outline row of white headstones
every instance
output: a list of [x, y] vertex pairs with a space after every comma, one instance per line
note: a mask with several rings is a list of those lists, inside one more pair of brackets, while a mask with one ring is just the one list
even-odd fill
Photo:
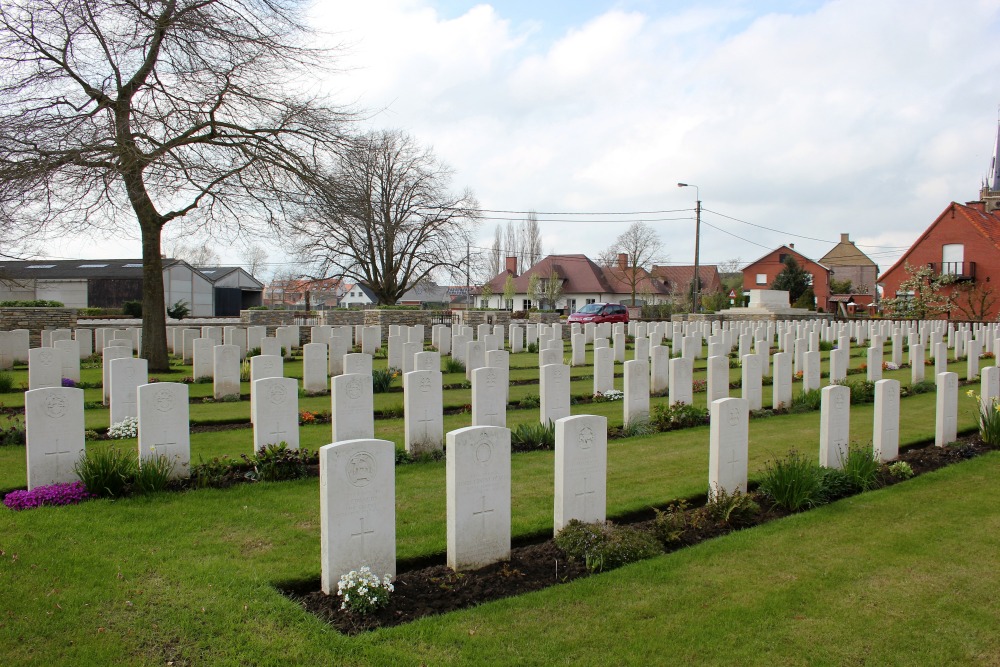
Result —
[[[298, 447], [297, 382], [283, 376], [282, 358], [277, 355], [259, 355], [251, 360], [251, 415], [255, 449], [285, 441], [291, 448]], [[416, 370], [404, 374], [405, 447], [413, 453], [440, 448], [444, 435], [440, 357], [438, 352], [413, 352], [411, 364]], [[649, 392], [668, 384], [671, 403], [690, 403], [692, 394], [691, 365], [694, 356], [669, 359], [666, 346], [654, 345], [648, 349], [652, 364], [652, 384], [642, 338], [637, 338], [636, 358], [625, 363], [624, 421], [649, 417]], [[373, 399], [371, 387], [372, 357], [362, 352], [343, 355], [339, 370], [346, 371], [331, 381], [333, 441], [374, 436]], [[138, 388], [147, 384], [146, 361], [130, 357], [135, 338], [105, 336], [105, 400], [110, 399], [112, 424], [129, 417], [140, 417]], [[506, 426], [508, 352], [490, 349], [485, 355], [490, 366], [468, 369], [473, 382], [472, 425]], [[569, 367], [555, 363], [540, 368], [540, 422], [553, 422], [570, 415]], [[160, 393], [184, 394], [185, 415], [171, 413], [174, 427], [168, 437], [140, 438], [140, 455], [147, 455], [157, 447], [161, 453], [169, 452], [177, 459], [176, 474], [183, 475], [189, 462], [186, 409], [186, 386], [160, 383]], [[238, 393], [240, 345], [212, 345], [213, 365], [217, 396]], [[742, 392], [750, 410], [761, 408], [761, 375], [769, 357], [769, 345], [764, 344], [758, 353], [744, 355]], [[306, 377], [306, 390], [327, 388], [327, 372], [336, 372], [326, 357], [329, 344], [315, 342], [304, 346]], [[713, 355], [708, 358], [708, 402], [729, 395], [728, 357]], [[818, 388], [819, 350], [806, 350], [805, 343], [816, 346], [817, 331], [808, 337], [795, 338], [795, 359], [803, 358], [805, 388]], [[58, 387], [59, 365], [52, 360], [60, 349], [41, 348], [29, 351], [29, 376], [47, 375], [48, 386]], [[792, 368], [786, 352], [774, 355], [774, 406], [787, 405], [791, 399]], [[969, 351], [970, 377], [978, 370], [977, 341], [969, 340], [970, 332], [950, 333], [958, 354], [964, 346]], [[496, 330], [479, 327], [479, 336], [487, 340], [466, 342], [466, 360], [481, 358]], [[602, 371], [606, 358], [601, 338], [596, 338], [595, 385], [613, 377], [613, 365]], [[831, 383], [843, 378], [836, 371], [838, 357], [847, 357], [850, 343], [841, 336], [840, 348], [831, 352]], [[736, 328], [709, 337], [709, 354], [718, 345], [730, 345]], [[314, 337], [349, 337], [352, 329], [313, 328]], [[47, 452], [39, 461], [54, 461], [54, 469], [67, 470], [64, 452]], [[948, 358], [942, 342], [936, 342], [933, 330], [928, 337], [940, 366]], [[555, 327], [539, 327], [543, 344], [561, 343]], [[868, 352], [869, 362], [882, 352], [877, 333]], [[687, 342], [698, 335], [686, 333], [681, 346], [686, 353], [701, 348]], [[215, 338], [189, 339], [195, 351]], [[29, 485], [41, 483], [48, 476], [29, 472]], [[913, 363], [914, 382], [922, 378], [923, 363]], [[422, 328], [414, 327], [405, 333], [411, 338], [422, 338]], [[996, 393], [984, 376], [984, 398]], [[359, 339], [378, 327], [367, 327], [356, 330]], [[450, 332], [435, 327], [438, 344]], [[873, 373], [882, 364], [870, 363], [868, 379], [877, 379]], [[911, 346], [911, 358], [919, 357], [923, 345]], [[740, 348], [747, 346], [748, 333], [738, 334]], [[390, 345], [402, 332], [390, 330]], [[472, 335], [460, 327], [455, 337]], [[267, 395], [267, 400], [257, 404], [256, 395]], [[59, 450], [66, 437], [53, 442]], [[139, 429], [160, 434], [162, 429]], [[275, 338], [264, 338], [265, 347]], [[793, 338], [785, 335], [785, 345]]]

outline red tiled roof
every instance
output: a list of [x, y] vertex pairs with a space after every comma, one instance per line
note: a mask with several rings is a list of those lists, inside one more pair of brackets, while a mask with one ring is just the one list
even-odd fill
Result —
[[[553, 271], [564, 281], [562, 290], [564, 294], [594, 293], [599, 294], [631, 294], [631, 287], [628, 270], [600, 266], [582, 254], [551, 255], [544, 258], [522, 274], [514, 278], [516, 293], [527, 293], [529, 281], [533, 275], [538, 275], [542, 280], [547, 279]], [[658, 294], [664, 294], [668, 292], [657, 279], [651, 280], [646, 269], [638, 268], [640, 276], [637, 282], [637, 292], [651, 291]], [[502, 292], [509, 272], [505, 270], [487, 283], [495, 295]]]
[[963, 218], [997, 249], [1000, 250], [1000, 215], [997, 211], [987, 212], [975, 206], [964, 205], [952, 202], [928, 227], [896, 262], [878, 277], [878, 281], [884, 280], [886, 276], [904, 264], [909, 256], [944, 218], [950, 212]]
[[[684, 289], [691, 284], [694, 274], [694, 265], [683, 265], [661, 266], [654, 265], [652, 269], [652, 275], [666, 283], [671, 290], [679, 286]], [[699, 265], [699, 274], [702, 292], [713, 292], [722, 288], [721, 279], [716, 265]]]

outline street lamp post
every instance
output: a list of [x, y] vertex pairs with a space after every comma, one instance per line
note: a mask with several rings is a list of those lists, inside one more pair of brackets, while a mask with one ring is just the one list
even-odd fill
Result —
[[699, 313], [700, 274], [699, 270], [700, 246], [700, 227], [701, 207], [700, 192], [697, 185], [678, 182], [677, 187], [694, 187], [696, 191], [696, 224], [695, 247], [694, 269], [693, 284], [693, 295], [692, 304], [694, 313]]

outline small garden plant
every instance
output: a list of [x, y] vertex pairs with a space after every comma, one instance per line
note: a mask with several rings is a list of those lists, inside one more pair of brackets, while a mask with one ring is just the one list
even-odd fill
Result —
[[134, 417], [126, 417], [121, 421], [109, 426], [107, 434], [110, 439], [125, 439], [138, 437], [138, 419]]
[[338, 583], [338, 595], [342, 598], [341, 609], [360, 614], [370, 614], [387, 605], [391, 595], [394, 591], [394, 587], [388, 574], [381, 579], [371, 571], [368, 566], [363, 566], [358, 570], [353, 570], [342, 576]]
[[568, 557], [583, 561], [590, 572], [599, 572], [616, 568], [626, 564], [653, 557], [662, 553], [662, 548], [653, 535], [628, 526], [619, 526], [610, 522], [596, 523], [585, 523], [572, 519], [555, 537], [556, 545], [564, 551]]
[[978, 420], [980, 436], [984, 442], [993, 447], [1000, 446], [1000, 404], [995, 396], [988, 401], [983, 400], [974, 390], [969, 390], [966, 395], [977, 402], [978, 412]]
[[87, 499], [94, 497], [87, 489], [83, 482], [78, 481], [69, 483], [60, 483], [35, 487], [30, 490], [16, 490], [9, 493], [4, 497], [4, 505], [13, 510], [22, 510], [45, 506], [60, 506], [77, 504]]

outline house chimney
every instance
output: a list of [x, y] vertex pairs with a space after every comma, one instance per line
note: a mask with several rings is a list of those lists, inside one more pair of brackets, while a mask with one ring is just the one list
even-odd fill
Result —
[[795, 244], [794, 243], [790, 243], [788, 246], [789, 248], [794, 250], [795, 246]]
[[511, 257], [506, 257], [506, 261], [505, 266], [506, 270], [511, 273], [514, 277], [518, 277], [517, 268], [517, 259], [516, 255]]
[[619, 253], [617, 256], [618, 267], [623, 270], [628, 268], [628, 253]]
[[841, 243], [850, 243], [849, 234], [850, 233], [841, 233]]

